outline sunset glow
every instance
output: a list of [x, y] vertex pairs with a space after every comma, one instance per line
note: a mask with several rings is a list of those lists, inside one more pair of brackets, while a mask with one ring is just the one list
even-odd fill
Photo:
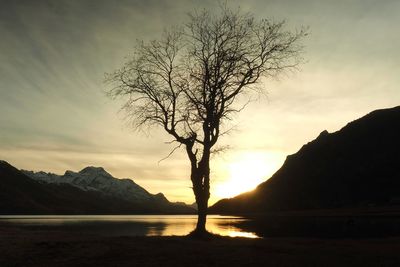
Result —
[[[120, 111], [121, 103], [109, 100], [104, 93], [113, 86], [104, 83], [104, 74], [121, 67], [126, 57], [134, 53], [133, 47], [137, 39], [150, 40], [162, 35], [164, 29], [188, 21], [187, 13], [193, 10], [218, 10], [220, 1], [97, 1], [94, 6], [87, 1], [71, 1], [59, 0], [55, 5], [42, 1], [10, 1], [0, 9], [1, 57], [0, 82], [0, 158], [21, 169], [50, 172], [62, 175], [67, 170], [78, 171], [88, 166], [102, 167], [116, 178], [129, 178], [153, 194], [161, 192], [171, 201], [180, 201], [192, 204], [194, 199], [190, 175], [190, 165], [183, 146], [166, 160], [159, 161], [167, 156], [176, 145], [162, 129], [150, 128], [136, 133]], [[266, 95], [251, 103], [223, 127], [235, 129], [217, 141], [232, 148], [211, 160], [211, 205], [223, 197], [230, 197], [254, 188], [267, 179], [281, 166], [286, 156], [299, 150], [303, 144], [315, 139], [322, 130], [337, 131], [347, 123], [374, 110], [398, 105], [400, 100], [398, 66], [400, 39], [394, 25], [400, 24], [399, 1], [348, 1], [344, 4], [338, 4], [334, 1], [252, 1], [228, 1], [232, 8], [240, 7], [254, 15], [256, 19], [273, 18], [278, 21], [287, 19], [289, 31], [304, 26], [309, 27], [311, 34], [304, 42], [304, 56], [306, 63], [301, 66], [299, 72], [289, 72], [281, 77], [260, 82], [258, 88], [267, 91]]]
[[264, 153], [250, 152], [246, 152], [239, 156], [227, 165], [228, 173], [229, 177], [223, 182], [216, 185], [215, 194], [218, 198], [228, 198], [244, 192], [252, 190], [259, 184], [263, 182], [273, 174], [277, 167], [278, 159], [275, 158]]

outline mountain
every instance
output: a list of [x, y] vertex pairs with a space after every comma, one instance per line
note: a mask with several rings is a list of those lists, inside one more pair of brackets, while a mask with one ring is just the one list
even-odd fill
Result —
[[146, 190], [135, 183], [130, 179], [119, 179], [115, 178], [101, 167], [94, 167], [90, 166], [85, 168], [78, 172], [67, 170], [64, 175], [58, 175], [41, 171], [37, 172], [22, 170], [22, 172], [31, 178], [39, 182], [58, 185], [67, 184], [78, 188], [84, 191], [95, 191], [105, 195], [114, 197], [129, 201], [137, 202], [156, 201], [160, 201], [164, 203], [169, 202], [161, 192], [157, 195], [153, 195], [146, 191]]
[[[0, 214], [144, 214], [191, 213], [195, 211], [189, 207], [170, 203], [162, 194], [152, 195], [137, 185], [128, 181], [122, 181], [122, 184], [130, 184], [125, 188], [127, 191], [135, 189], [139, 192], [145, 192], [149, 195], [147, 199], [141, 197], [140, 200], [126, 199], [106, 191], [106, 186], [101, 184], [102, 179], [109, 179], [110, 191], [115, 190], [112, 180], [118, 180], [99, 168], [90, 167], [85, 169], [78, 173], [66, 172], [66, 177], [76, 176], [73, 180], [80, 181], [79, 186], [67, 183], [49, 183], [32, 179], [5, 161], [0, 161]], [[50, 176], [55, 176], [48, 179], [59, 179], [53, 174], [47, 174], [40, 172], [39, 176], [43, 177]], [[98, 175], [94, 177], [89, 175], [92, 171]], [[84, 190], [84, 179], [86, 176], [86, 190]]]
[[324, 131], [314, 140], [305, 145], [296, 153], [287, 157], [283, 165], [272, 177], [252, 191], [242, 194], [230, 199], [223, 199], [211, 207], [210, 211], [214, 213], [261, 213], [269, 211], [280, 211], [353, 207], [365, 207], [400, 204], [400, 106], [397, 107], [373, 111], [365, 116], [348, 124], [339, 131], [332, 133]]

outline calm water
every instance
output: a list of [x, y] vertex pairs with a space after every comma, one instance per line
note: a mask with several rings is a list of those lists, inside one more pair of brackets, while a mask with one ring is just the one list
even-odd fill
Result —
[[[55, 229], [59, 228], [63, 230], [93, 234], [98, 234], [112, 236], [157, 236], [186, 235], [194, 229], [197, 221], [197, 216], [193, 215], [88, 215], [84, 216], [66, 215], [50, 215], [24, 216], [0, 216], [0, 222], [5, 222], [31, 228], [46, 229], [50, 228]], [[235, 226], [235, 224], [246, 219], [242, 217], [228, 216], [211, 215], [207, 217], [207, 227], [208, 231], [221, 235], [235, 237], [240, 237], [257, 238], [257, 234], [250, 232], [246, 232]]]

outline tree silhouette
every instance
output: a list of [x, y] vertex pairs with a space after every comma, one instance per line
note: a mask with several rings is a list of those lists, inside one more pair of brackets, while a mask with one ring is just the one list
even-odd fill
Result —
[[266, 19], [257, 20], [251, 14], [222, 7], [218, 15], [214, 15], [206, 10], [189, 14], [189, 21], [182, 26], [166, 31], [159, 39], [148, 42], [139, 42], [132, 57], [123, 67], [108, 75], [106, 79], [114, 85], [108, 92], [111, 97], [126, 97], [126, 102], [123, 107], [137, 128], [146, 125], [161, 127], [170, 135], [179, 147], [184, 146], [191, 165], [191, 179], [198, 210], [198, 219], [196, 228], [192, 233], [200, 235], [207, 233], [205, 228], [210, 188], [210, 156], [220, 136], [224, 134], [222, 125], [244, 107], [242, 96], [249, 96], [255, 89], [263, 90], [255, 86], [263, 77], [268, 78], [273, 77], [285, 70], [294, 68], [302, 61], [300, 56], [302, 48], [299, 41], [307, 34], [304, 29], [292, 32], [284, 29], [285, 21], [275, 22]]

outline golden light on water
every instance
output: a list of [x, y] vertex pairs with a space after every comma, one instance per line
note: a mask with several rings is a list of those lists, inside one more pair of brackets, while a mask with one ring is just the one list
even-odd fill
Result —
[[[120, 236], [185, 236], [195, 229], [197, 219], [197, 215], [0, 215], [0, 222], [3, 220], [16, 225], [22, 225], [48, 227], [61, 227], [70, 226], [69, 229], [83, 231], [90, 233], [98, 233], [111, 236], [115, 235]], [[212, 233], [223, 236], [253, 238], [261, 238], [255, 233], [246, 231], [238, 226], [238, 223], [248, 219], [242, 217], [234, 216], [208, 215], [207, 220], [206, 229]]]
[[[197, 215], [170, 216], [166, 216], [157, 216], [153, 219], [153, 222], [162, 222], [167, 224], [163, 227], [149, 227], [147, 235], [150, 236], [183, 236], [189, 234], [195, 228], [197, 220]], [[233, 237], [256, 238], [261, 238], [255, 234], [257, 233], [249, 232], [245, 231], [236, 226], [235, 227], [235, 223], [246, 220], [240, 217], [232, 216], [209, 215], [207, 221], [206, 225], [206, 229], [210, 232], [217, 235]], [[149, 221], [150, 216], [145, 216], [145, 221]]]
[[226, 236], [233, 237], [237, 237], [254, 238], [261, 238], [255, 234], [256, 233], [248, 232], [233, 231], [229, 231], [226, 235]]

